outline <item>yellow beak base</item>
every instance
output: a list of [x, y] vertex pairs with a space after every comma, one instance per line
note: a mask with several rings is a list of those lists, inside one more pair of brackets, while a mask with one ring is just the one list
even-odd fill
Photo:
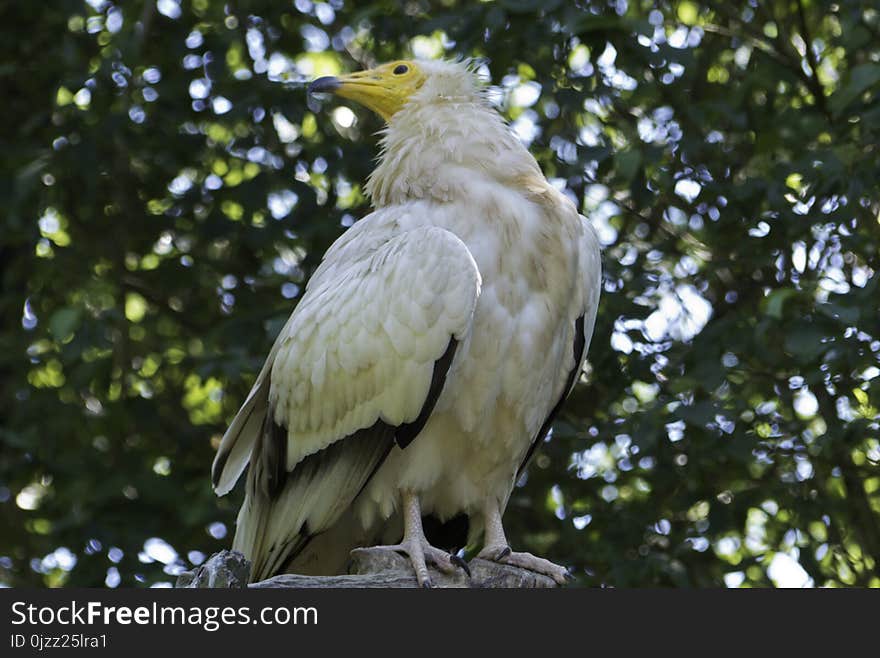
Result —
[[415, 91], [419, 89], [424, 82], [425, 76], [413, 62], [394, 62], [376, 68], [338, 77], [326, 77], [318, 78], [309, 85], [308, 93], [331, 93], [356, 102], [379, 114], [385, 121], [389, 121], [406, 103]]

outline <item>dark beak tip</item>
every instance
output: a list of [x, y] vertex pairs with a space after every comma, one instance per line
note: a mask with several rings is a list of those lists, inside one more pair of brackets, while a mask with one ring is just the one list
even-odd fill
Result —
[[338, 78], [331, 76], [325, 76], [312, 81], [308, 86], [307, 91], [309, 94], [320, 93], [332, 93], [339, 89], [340, 85]]

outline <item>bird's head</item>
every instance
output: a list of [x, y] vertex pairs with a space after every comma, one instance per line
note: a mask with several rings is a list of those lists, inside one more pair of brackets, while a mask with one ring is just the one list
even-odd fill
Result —
[[471, 66], [464, 62], [399, 60], [370, 69], [338, 77], [332, 76], [317, 78], [308, 87], [308, 93], [331, 93], [357, 102], [372, 110], [388, 121], [408, 103], [416, 97], [449, 98], [454, 97], [460, 100], [476, 98], [479, 84]]

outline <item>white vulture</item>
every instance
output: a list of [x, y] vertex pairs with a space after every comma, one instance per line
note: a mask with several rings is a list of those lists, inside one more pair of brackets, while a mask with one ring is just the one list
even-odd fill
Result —
[[600, 291], [600, 251], [594, 230], [569, 199], [547, 182], [537, 163], [489, 103], [477, 73], [467, 62], [399, 61], [345, 76], [316, 79], [309, 88], [356, 101], [375, 111], [386, 121], [380, 159], [365, 188], [375, 209], [344, 233], [329, 249], [277, 339], [251, 391], [222, 440], [212, 470], [216, 494], [226, 495], [249, 464], [246, 489], [233, 545], [251, 560], [253, 581], [281, 573], [331, 574], [344, 572], [351, 549], [380, 542], [409, 557], [420, 585], [430, 586], [427, 563], [447, 572], [465, 566], [459, 557], [429, 543], [422, 517], [445, 521], [466, 516], [468, 545], [483, 546], [478, 557], [531, 569], [564, 583], [568, 570], [545, 559], [510, 550], [501, 519], [516, 482], [580, 374], [592, 333]]

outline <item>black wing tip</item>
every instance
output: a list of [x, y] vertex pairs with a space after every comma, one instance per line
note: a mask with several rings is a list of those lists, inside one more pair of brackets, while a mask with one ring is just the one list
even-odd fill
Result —
[[[405, 448], [420, 433], [431, 414], [445, 383], [446, 376], [453, 360], [458, 344], [454, 337], [451, 338], [443, 355], [435, 362], [433, 374], [427, 397], [418, 417], [412, 422], [396, 427], [391, 426], [380, 420], [370, 427], [361, 429], [300, 461], [289, 474], [286, 468], [287, 446], [287, 430], [274, 420], [274, 413], [270, 407], [255, 451], [252, 456], [252, 467], [257, 454], [260, 474], [256, 489], [270, 501], [276, 501], [289, 482], [299, 479], [310, 480], [318, 476], [323, 467], [341, 457], [341, 451], [358, 447], [373, 455], [373, 464], [361, 485], [353, 495], [352, 500], [361, 494], [385, 460], [396, 442], [401, 448]], [[296, 532], [296, 538], [278, 551], [272, 551], [253, 567], [252, 579], [262, 580], [282, 571], [283, 567], [293, 561], [312, 537], [320, 533], [321, 529], [313, 529], [306, 523]]]
[[[351, 502], [357, 498], [384, 462], [394, 445], [393, 427], [378, 420], [373, 426], [361, 429], [321, 450], [306, 457], [299, 462], [291, 473], [286, 474], [281, 489], [296, 482], [305, 482], [306, 487], [320, 478], [327, 468], [341, 459], [351, 450], [362, 450], [373, 457], [370, 469], [357, 491], [352, 490]], [[314, 526], [307, 518], [280, 548], [273, 545], [255, 566], [252, 577], [256, 580], [263, 580], [277, 574], [286, 572], [312, 539], [326, 530], [329, 526]]]
[[223, 453], [218, 452], [212, 465], [211, 474], [211, 479], [213, 488], [218, 488], [223, 471], [224, 470], [229, 457], [229, 452], [227, 451], [221, 452]]
[[421, 431], [429, 418], [443, 389], [449, 369], [456, 353], [458, 342], [454, 337], [451, 337], [444, 353], [434, 364], [432, 379], [426, 399], [420, 412], [416, 419], [409, 423], [405, 423], [397, 427], [395, 431], [395, 438], [399, 447], [403, 449], [409, 445]]
[[517, 480], [519, 480], [537, 449], [546, 437], [554, 421], [571, 391], [579, 374], [586, 344], [585, 325], [585, 316], [582, 315], [575, 320], [575, 333], [573, 347], [573, 352], [575, 359], [575, 365], [568, 375], [561, 397], [551, 411], [532, 443], [517, 472]]
[[288, 434], [286, 428], [275, 420], [271, 408], [265, 422], [268, 427], [264, 427], [264, 435], [267, 441], [264, 447], [266, 460], [264, 473], [265, 481], [265, 491], [270, 500], [277, 499], [284, 487], [288, 475], [286, 467]]

